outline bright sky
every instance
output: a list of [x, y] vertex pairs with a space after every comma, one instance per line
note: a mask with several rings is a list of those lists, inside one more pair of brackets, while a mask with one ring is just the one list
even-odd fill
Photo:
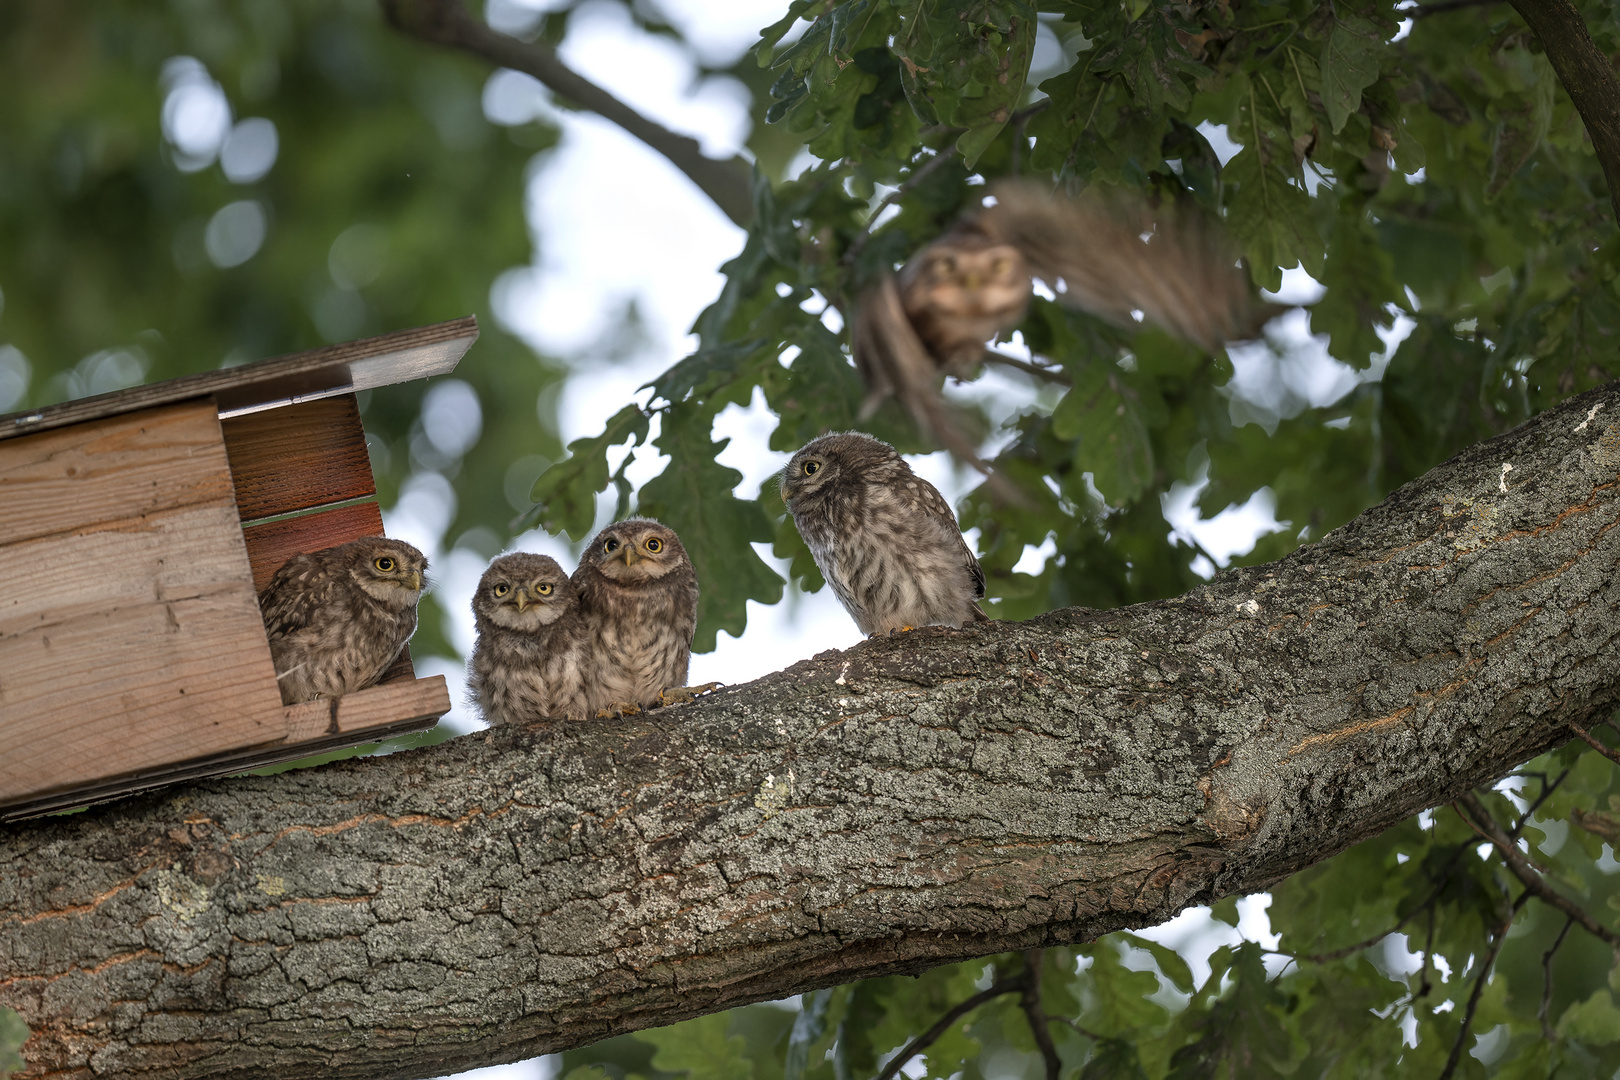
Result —
[[[506, 274], [495, 287], [496, 315], [524, 339], [573, 368], [558, 403], [564, 441], [595, 434], [647, 381], [690, 352], [696, 341], [686, 330], [723, 284], [717, 267], [740, 249], [744, 235], [666, 161], [612, 125], [591, 115], [551, 110], [547, 92], [525, 76], [503, 71], [491, 77], [483, 99], [490, 118], [514, 124], [537, 114], [552, 116], [564, 132], [560, 146], [537, 159], [525, 202], [537, 244], [532, 265]], [[615, 3], [589, 2], [577, 10], [561, 54], [570, 65], [668, 126], [697, 137], [715, 157], [739, 151], [750, 126], [745, 92], [725, 77], [699, 81], [692, 57], [669, 41], [640, 32]], [[1298, 310], [1273, 326], [1275, 349], [1262, 344], [1235, 351], [1234, 418], [1274, 425], [1277, 416], [1337, 399], [1384, 366], [1359, 375], [1327, 355], [1324, 338], [1311, 336], [1307, 313]], [[852, 646], [861, 636], [827, 589], [809, 596], [790, 588], [786, 602], [769, 608], [750, 603], [747, 632], [739, 639], [722, 633], [717, 651], [692, 658], [691, 681], [743, 682], [827, 648]], [[485, 560], [468, 550], [444, 550], [449, 487], [430, 476], [420, 478], [386, 517], [387, 530], [428, 551], [453, 620], [448, 636], [464, 652], [472, 648], [473, 630], [467, 605]], [[783, 0], [661, 0], [659, 7], [685, 33], [705, 62], [725, 62], [740, 54], [783, 9]], [[1200, 487], [1179, 486], [1164, 500], [1175, 533], [1195, 537], [1222, 563], [1277, 526], [1269, 491], [1202, 522], [1193, 504]], [[738, 495], [750, 498], [787, 457], [766, 448], [772, 420], [757, 397], [751, 408], [728, 407], [714, 432], [733, 441], [721, 460], [744, 474]], [[1245, 900], [1239, 929], [1231, 930], [1195, 908], [1150, 934], [1187, 952], [1196, 972], [1213, 947], [1240, 938], [1267, 939], [1266, 896]], [[642, 321], [645, 341], [623, 359], [604, 362], [605, 346], [632, 301]], [[460, 1074], [467, 1080], [538, 1080], [556, 1072], [552, 1058]], [[941, 453], [911, 460], [915, 468], [953, 498], [968, 483]], [[504, 28], [520, 27], [542, 3], [499, 0], [491, 5], [491, 20]], [[571, 567], [576, 557], [565, 540], [529, 532], [512, 546], [551, 554]], [[465, 691], [461, 659], [423, 657], [418, 671], [445, 674], [459, 703]], [[1281, 300], [1298, 303], [1316, 299], [1321, 288], [1298, 269], [1286, 275]], [[1010, 410], [1018, 405], [1016, 384], [987, 377], [972, 392], [996, 394]], [[658, 473], [661, 461], [645, 449], [629, 473], [638, 483]], [[482, 726], [464, 705], [444, 721], [462, 732]], [[600, 502], [598, 526], [606, 523], [611, 503]], [[1041, 550], [1026, 551], [1031, 568], [1039, 565]]]

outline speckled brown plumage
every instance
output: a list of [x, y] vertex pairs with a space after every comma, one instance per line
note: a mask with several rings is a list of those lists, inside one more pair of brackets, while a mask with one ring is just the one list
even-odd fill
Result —
[[930, 624], [960, 625], [987, 619], [976, 603], [984, 594], [984, 576], [948, 504], [933, 485], [918, 476], [891, 446], [862, 432], [823, 435], [796, 452], [781, 475], [781, 492], [800, 532], [828, 583], [862, 631], [871, 634]]
[[320, 551], [295, 555], [277, 571], [258, 598], [284, 704], [343, 695], [373, 685], [397, 658], [416, 627], [417, 603], [426, 582], [427, 559], [411, 545], [382, 537], [366, 537]]
[[573, 576], [588, 633], [587, 692], [591, 712], [623, 703], [647, 707], [660, 703], [660, 691], [685, 686], [696, 620], [699, 589], [697, 579], [681, 541], [673, 530], [651, 519], [633, 518], [605, 528], [587, 547]]
[[561, 566], [548, 556], [518, 551], [495, 559], [484, 572], [471, 603], [478, 637], [469, 663], [469, 692], [488, 723], [495, 724], [553, 718], [580, 720], [590, 715], [584, 677], [588, 640], [575, 586]]

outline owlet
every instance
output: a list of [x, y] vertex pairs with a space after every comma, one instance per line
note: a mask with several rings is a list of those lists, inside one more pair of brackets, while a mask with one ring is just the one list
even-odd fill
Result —
[[976, 603], [985, 593], [984, 572], [962, 536], [953, 512], [935, 487], [916, 475], [893, 447], [864, 433], [852, 432], [819, 436], [796, 453], [781, 474], [781, 491], [797, 527], [828, 583], [861, 630], [869, 636], [929, 624], [960, 625], [988, 619]]
[[416, 627], [418, 600], [425, 586], [426, 558], [412, 545], [381, 537], [366, 537], [319, 551], [292, 556], [276, 573], [258, 597], [284, 705], [343, 695], [375, 684], [398, 657]]
[[469, 690], [487, 722], [494, 724], [550, 718], [583, 719], [588, 715], [584, 679], [586, 634], [574, 584], [555, 559], [542, 555], [518, 551], [493, 560], [482, 576], [472, 601], [477, 637], [469, 665]]
[[634, 518], [606, 527], [586, 548], [573, 576], [589, 638], [586, 682], [589, 711], [625, 705], [648, 707], [659, 703], [662, 690], [684, 687], [696, 621], [699, 590], [697, 576], [675, 531], [651, 519]]

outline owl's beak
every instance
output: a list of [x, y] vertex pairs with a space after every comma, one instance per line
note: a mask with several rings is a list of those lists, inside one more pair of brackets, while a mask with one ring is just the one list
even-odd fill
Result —
[[422, 591], [423, 583], [422, 573], [419, 571], [412, 571], [410, 579], [412, 589], [418, 592]]
[[969, 271], [965, 276], [965, 283], [968, 290], [977, 290], [981, 284], [981, 280], [979, 275]]
[[634, 566], [637, 562], [641, 561], [642, 557], [636, 545], [630, 544], [625, 544], [624, 549], [623, 562], [627, 568]]
[[527, 588], [521, 586], [515, 590], [514, 597], [514, 601], [519, 612], [522, 613], [529, 604], [530, 600]]

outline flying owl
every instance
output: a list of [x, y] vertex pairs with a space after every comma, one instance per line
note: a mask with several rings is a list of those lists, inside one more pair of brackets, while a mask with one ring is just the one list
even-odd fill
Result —
[[335, 697], [374, 685], [398, 657], [416, 627], [418, 600], [425, 586], [426, 558], [412, 545], [381, 537], [366, 537], [312, 553], [294, 555], [277, 571], [258, 598], [284, 704]]
[[469, 665], [469, 691], [488, 723], [495, 724], [548, 718], [585, 719], [589, 714], [585, 682], [586, 628], [573, 582], [554, 558], [517, 551], [493, 560], [480, 579], [472, 601], [477, 637]]
[[918, 476], [891, 446], [864, 433], [848, 432], [821, 436], [797, 451], [781, 474], [781, 491], [797, 527], [828, 583], [863, 633], [874, 635], [931, 624], [961, 625], [988, 619], [976, 602], [986, 593], [982, 569], [964, 539], [952, 510], [934, 486]]
[[627, 711], [668, 702], [667, 690], [685, 690], [692, 639], [695, 631], [699, 588], [697, 578], [682, 543], [673, 530], [651, 519], [633, 518], [607, 527], [588, 545], [573, 576], [589, 642], [586, 665], [588, 710]]
[[943, 375], [967, 376], [987, 356], [986, 341], [1024, 320], [1035, 276], [1044, 279], [1061, 301], [1125, 327], [1141, 319], [1212, 352], [1228, 342], [1254, 336], [1261, 323], [1279, 310], [1256, 300], [1235, 253], [1212, 221], [1174, 203], [1156, 207], [1124, 195], [1065, 197], [1028, 183], [1004, 182], [989, 189], [994, 201], [919, 251], [895, 276], [884, 276], [862, 294], [852, 329], [852, 351], [869, 392], [859, 415], [868, 418], [888, 396], [896, 396], [923, 432], [983, 473], [991, 472], [945, 410], [937, 388]]

